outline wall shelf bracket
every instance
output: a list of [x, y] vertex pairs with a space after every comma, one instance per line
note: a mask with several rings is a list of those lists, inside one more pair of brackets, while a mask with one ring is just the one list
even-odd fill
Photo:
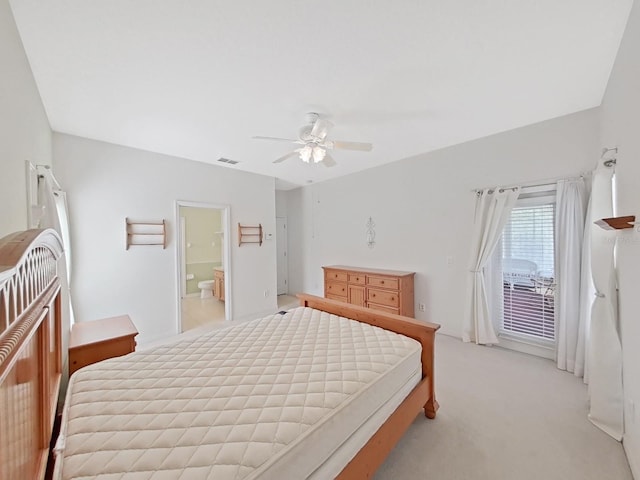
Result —
[[626, 216], [609, 218], [605, 218], [595, 221], [594, 223], [602, 228], [606, 230], [614, 230], [629, 229], [633, 228], [637, 224], [635, 214], [630, 216]]
[[239, 246], [246, 244], [257, 244], [261, 246], [263, 242], [263, 228], [261, 224], [256, 225], [258, 226], [242, 225], [238, 222], [238, 240]]
[[155, 222], [140, 222], [125, 218], [126, 230], [126, 249], [133, 245], [162, 245], [164, 250], [166, 247], [166, 220]]

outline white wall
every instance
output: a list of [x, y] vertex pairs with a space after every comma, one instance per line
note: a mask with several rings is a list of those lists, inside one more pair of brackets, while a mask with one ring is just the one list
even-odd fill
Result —
[[[268, 232], [275, 230], [275, 191], [273, 178], [129, 148], [56, 133], [53, 142], [54, 170], [62, 186], [68, 193], [74, 273], [72, 284], [77, 321], [82, 321], [128, 313], [140, 331], [139, 341], [147, 342], [176, 333], [176, 306], [177, 302], [175, 201], [179, 200], [230, 205], [231, 215], [231, 271], [225, 278], [231, 278], [233, 318], [237, 319], [276, 311], [276, 274], [275, 241], [265, 241], [261, 247], [254, 245], [237, 246], [237, 224], [262, 224]], [[137, 246], [125, 251], [125, 216], [137, 220], [168, 220], [168, 246], [166, 250], [156, 246]], [[265, 290], [269, 290], [269, 297], [262, 295]]]
[[276, 212], [276, 216], [281, 217], [287, 217], [287, 201], [288, 197], [286, 191], [275, 191]]
[[[503, 133], [329, 181], [287, 192], [289, 227], [290, 283], [291, 291], [305, 291], [322, 295], [323, 289], [321, 265], [338, 264], [416, 271], [415, 300], [428, 306], [426, 313], [416, 312], [416, 318], [441, 323], [443, 332], [460, 337], [468, 270], [469, 240], [473, 218], [475, 196], [471, 189], [479, 187], [514, 184], [553, 177], [572, 176], [591, 169], [598, 157], [598, 110], [588, 110], [583, 112]], [[376, 247], [370, 250], [366, 245], [365, 224], [371, 215], [376, 225]], [[447, 264], [447, 257], [453, 257], [453, 265]]]
[[29, 160], [34, 164], [51, 164], [51, 130], [28, 62], [7, 0], [0, 0], [0, 91], [0, 204], [2, 208], [0, 215], [0, 238], [14, 231], [27, 229], [27, 210], [25, 160]]
[[[619, 147], [616, 177], [618, 188], [617, 211], [618, 215], [635, 215], [640, 220], [640, 10], [640, 5], [635, 1], [601, 108], [602, 122], [602, 146]], [[640, 297], [639, 293], [640, 275], [640, 231], [627, 230], [618, 234], [617, 261], [619, 277], [620, 324], [622, 335], [623, 359], [623, 377], [625, 396], [625, 425], [624, 446], [635, 478], [640, 480]], [[635, 403], [635, 415], [632, 407], [631, 402]]]

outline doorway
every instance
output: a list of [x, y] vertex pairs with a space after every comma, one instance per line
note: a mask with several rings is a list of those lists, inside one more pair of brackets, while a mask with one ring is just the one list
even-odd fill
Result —
[[290, 294], [288, 272], [288, 242], [287, 217], [276, 217], [276, 241], [277, 263], [277, 296], [278, 308], [281, 310], [287, 310], [298, 306], [299, 302], [297, 298]]
[[228, 235], [230, 214], [228, 206], [184, 201], [176, 201], [176, 223], [179, 227], [177, 234], [177, 329], [179, 333], [199, 329], [204, 330], [214, 328], [231, 319], [231, 279]]

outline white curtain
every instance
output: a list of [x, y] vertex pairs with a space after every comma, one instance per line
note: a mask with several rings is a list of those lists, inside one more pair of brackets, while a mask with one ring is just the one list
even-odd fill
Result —
[[[579, 345], [585, 342], [584, 331], [580, 324], [582, 252], [585, 224], [585, 203], [586, 195], [584, 181], [580, 179], [562, 180], [557, 183], [556, 198], [555, 241], [555, 277], [556, 283], [555, 304], [555, 318], [557, 345], [556, 355], [557, 365], [559, 369], [575, 372]], [[578, 367], [583, 370], [583, 366]]]
[[56, 230], [60, 235], [63, 241], [65, 262], [64, 266], [66, 273], [66, 289], [68, 293], [69, 303], [69, 316], [71, 325], [75, 322], [74, 311], [72, 306], [71, 293], [71, 253], [70, 236], [67, 205], [66, 194], [62, 189], [48, 166], [38, 166], [37, 169], [41, 179], [39, 182], [39, 196], [42, 202], [45, 206], [43, 217], [40, 222], [39, 227], [44, 228], [48, 227]]
[[486, 292], [488, 303], [488, 307], [491, 318], [494, 331], [498, 331], [501, 329], [504, 312], [504, 288], [503, 265], [503, 248], [502, 241], [499, 239], [487, 263], [484, 268], [484, 276]]
[[468, 342], [472, 341], [478, 344], [496, 344], [498, 340], [493, 327], [485, 283], [485, 276], [483, 270], [490, 258], [502, 234], [504, 226], [517, 199], [520, 192], [519, 188], [504, 189], [496, 188], [491, 190], [485, 190], [479, 193], [477, 197], [473, 230], [471, 239], [470, 274], [466, 308], [463, 329], [463, 341]]
[[591, 232], [593, 223], [591, 203], [593, 202], [589, 196], [584, 232], [581, 265], [580, 302], [580, 313], [578, 337], [579, 341], [577, 346], [574, 375], [578, 377], [583, 377], [584, 383], [588, 383], [589, 373], [588, 345], [590, 340], [591, 314], [591, 308], [595, 294], [595, 288], [593, 283], [591, 265]]
[[597, 426], [617, 440], [622, 439], [623, 429], [623, 405], [621, 344], [617, 325], [617, 289], [614, 265], [615, 231], [607, 231], [593, 224], [593, 220], [613, 217], [612, 179], [613, 169], [604, 166], [599, 161], [599, 166], [594, 172], [592, 194], [590, 227], [591, 231], [591, 265], [594, 285], [596, 290], [591, 312], [591, 328], [588, 346], [589, 387], [590, 407], [589, 419]]

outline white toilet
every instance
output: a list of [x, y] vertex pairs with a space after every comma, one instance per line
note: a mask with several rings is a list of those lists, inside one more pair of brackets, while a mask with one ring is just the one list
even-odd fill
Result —
[[198, 288], [202, 289], [201, 290], [201, 297], [202, 299], [206, 298], [209, 298], [213, 297], [214, 281], [215, 280], [206, 280], [204, 281], [200, 281], [198, 284]]

